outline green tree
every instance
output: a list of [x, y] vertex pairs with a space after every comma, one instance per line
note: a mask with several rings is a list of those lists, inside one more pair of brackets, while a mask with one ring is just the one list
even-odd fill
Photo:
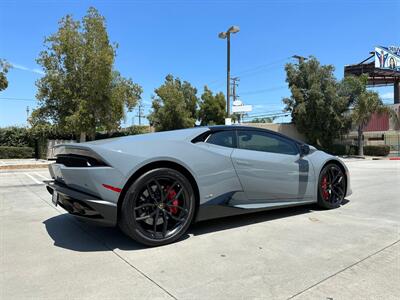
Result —
[[319, 61], [314, 57], [310, 57], [309, 59], [298, 64], [287, 64], [285, 68], [287, 75], [287, 81], [292, 94], [290, 98], [284, 98], [285, 110], [291, 112], [292, 120], [298, 130], [305, 135], [309, 143], [321, 146], [323, 148], [329, 148], [332, 144], [334, 140], [347, 131], [350, 125], [350, 120], [345, 114], [349, 104], [345, 97], [340, 96], [338, 92], [339, 84], [333, 75], [334, 67], [330, 65], [320, 65]]
[[351, 115], [353, 121], [357, 128], [358, 136], [358, 154], [362, 156], [364, 155], [362, 138], [365, 126], [368, 124], [373, 114], [384, 114], [391, 115], [392, 113], [391, 109], [383, 105], [382, 101], [376, 92], [367, 90], [367, 82], [368, 78], [366, 74], [359, 77], [351, 76], [346, 77], [342, 80], [340, 93], [347, 98], [352, 108]]
[[276, 117], [266, 117], [262, 118], [255, 118], [250, 121], [250, 123], [273, 123], [273, 122], [275, 118]]
[[8, 80], [6, 75], [11, 67], [11, 66], [6, 60], [2, 59], [0, 59], [0, 91], [5, 90], [8, 86]]
[[203, 93], [201, 96], [200, 106], [199, 113], [199, 120], [201, 121], [201, 125], [219, 125], [224, 124], [225, 120], [225, 114], [226, 102], [224, 94], [220, 92], [214, 95], [210, 89], [205, 85]]
[[69, 14], [59, 22], [59, 31], [45, 39], [45, 50], [41, 52], [37, 61], [44, 69], [45, 75], [35, 83], [38, 88], [37, 97], [39, 101], [39, 107], [32, 113], [32, 120], [39, 123], [50, 122], [57, 124], [61, 128], [81, 135], [81, 141], [85, 141], [87, 133], [93, 138], [97, 129], [114, 130], [118, 128], [125, 113], [125, 107], [129, 112], [133, 109], [140, 97], [142, 90], [140, 86], [131, 80], [123, 77], [113, 68], [114, 64], [116, 45], [112, 45], [109, 40], [104, 19], [95, 8], [90, 8], [81, 22], [74, 20]]
[[156, 131], [160, 131], [178, 129], [192, 127], [194, 126], [196, 119], [196, 112], [198, 100], [196, 95], [197, 90], [184, 80], [183, 84], [179, 78], [175, 78], [171, 75], [167, 75], [164, 84], [155, 90], [155, 95], [152, 102], [152, 111], [149, 115], [148, 118], [151, 124], [155, 127]]
[[197, 89], [191, 85], [191, 84], [186, 81], [185, 80], [182, 84], [181, 88], [183, 93], [186, 105], [187, 108], [190, 114], [190, 118], [197, 119], [197, 109], [199, 100], [197, 96], [196, 97], [197, 91]]

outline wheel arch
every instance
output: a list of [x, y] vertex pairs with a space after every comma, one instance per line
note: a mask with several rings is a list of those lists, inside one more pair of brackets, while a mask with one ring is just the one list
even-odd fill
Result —
[[170, 168], [175, 170], [183, 174], [189, 181], [192, 187], [195, 194], [195, 213], [192, 221], [196, 220], [197, 215], [200, 201], [200, 195], [198, 186], [196, 181], [194, 177], [190, 171], [186, 168], [180, 164], [172, 161], [164, 160], [160, 160], [158, 161], [154, 161], [147, 164], [141, 167], [132, 174], [125, 184], [120, 194], [117, 205], [117, 220], [119, 219], [121, 206], [124, 199], [127, 191], [132, 184], [142, 175], [151, 170], [158, 168]]
[[[334, 164], [338, 166], [342, 171], [344, 175], [346, 182], [346, 186], [345, 195], [347, 194], [348, 184], [348, 176], [347, 171], [345, 167], [342, 162], [339, 161], [335, 159], [330, 159], [324, 163], [318, 175], [318, 179], [319, 181], [319, 177], [323, 169], [329, 164]], [[319, 182], [318, 183], [319, 185]]]

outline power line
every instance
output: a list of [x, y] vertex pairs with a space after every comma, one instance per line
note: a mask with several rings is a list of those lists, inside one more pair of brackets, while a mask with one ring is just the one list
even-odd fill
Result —
[[287, 88], [286, 84], [285, 86], [272, 87], [270, 88], [257, 90], [244, 92], [240, 93], [243, 95], [247, 95], [260, 94], [267, 92], [279, 90]]
[[[241, 78], [243, 77], [247, 79], [253, 76], [258, 76], [263, 73], [272, 71], [272, 70], [276, 69], [280, 69], [284, 67], [284, 64], [282, 64], [277, 66], [259, 70], [256, 70], [252, 72], [244, 74], [245, 75], [239, 74], [241, 73], [237, 74], [235, 72], [235, 76], [240, 76]], [[217, 87], [222, 86], [223, 83], [222, 80], [220, 80], [215, 82], [207, 85], [210, 87], [217, 88]]]
[[259, 65], [242, 71], [236, 74], [242, 76], [246, 74], [247, 73], [252, 73], [256, 71], [261, 70], [265, 68], [268, 68], [275, 65], [279, 63], [279, 64], [291, 58], [289, 57], [285, 57], [268, 63]]
[[[274, 66], [267, 68], [263, 69], [255, 70], [251, 72], [248, 72], [244, 74], [240, 73], [235, 73], [235, 76], [240, 76], [241, 78], [243, 77], [247, 79], [254, 76], [260, 76], [260, 74], [274, 70], [279, 69], [284, 69], [282, 68], [286, 65], [284, 64], [279, 64], [281, 65]], [[212, 83], [208, 85], [208, 86], [216, 88], [223, 85], [222, 79], [218, 81], [215, 81]]]
[[37, 99], [21, 98], [5, 97], [0, 97], [0, 100], [4, 100], [17, 101], [31, 101], [29, 102], [35, 101], [36, 103]]
[[[235, 73], [235, 75], [242, 76], [242, 75], [247, 76], [252, 76], [247, 73], [253, 73], [254, 76], [254, 72], [257, 73], [265, 71], [269, 69], [273, 66], [287, 60], [292, 58], [290, 57], [285, 57], [263, 64], [257, 65], [253, 67], [240, 71], [237, 73]], [[211, 86], [219, 85], [225, 80], [221, 78], [210, 82], [208, 85]]]
[[277, 109], [273, 110], [268, 110], [255, 113], [249, 115], [260, 114], [267, 114], [274, 113], [278, 113], [285, 112], [281, 109]]
[[271, 116], [283, 114], [288, 114], [288, 112], [283, 112], [282, 110], [278, 110], [276, 111], [262, 112], [254, 114], [251, 114], [246, 117], [250, 118], [261, 117], [267, 116]]
[[245, 116], [244, 119], [253, 119], [257, 118], [272, 117], [285, 117], [290, 115], [290, 113], [281, 113], [279, 114], [271, 114], [255, 116]]
[[269, 72], [273, 70], [280, 69], [284, 70], [283, 69], [285, 65], [281, 63], [277, 65], [271, 65], [271, 66], [259, 69], [247, 72], [243, 74], [242, 73], [236, 74], [234, 75], [236, 75], [247, 78], [257, 75], [267, 72]]

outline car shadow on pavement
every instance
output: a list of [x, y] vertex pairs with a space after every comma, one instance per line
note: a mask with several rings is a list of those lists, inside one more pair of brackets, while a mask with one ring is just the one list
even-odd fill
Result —
[[[298, 206], [294, 207], [282, 208], [274, 210], [269, 210], [256, 212], [233, 216], [226, 217], [217, 219], [208, 220], [193, 224], [187, 233], [195, 235], [200, 235], [239, 227], [246, 226], [258, 223], [270, 221], [277, 219], [285, 218], [308, 213], [315, 211], [325, 210], [314, 204], [310, 204], [308, 205]], [[341, 206], [343, 206], [350, 202], [349, 200], [345, 199], [342, 202]]]
[[53, 240], [55, 246], [75, 251], [83, 252], [104, 251], [108, 251], [116, 249], [127, 250], [137, 250], [147, 248], [125, 236], [117, 227], [103, 227], [89, 224], [79, 221], [75, 217], [66, 213], [48, 219], [43, 222], [49, 235]]
[[208, 220], [193, 224], [191, 228], [189, 229], [189, 233], [195, 235], [200, 235], [215, 232], [231, 229], [274, 220], [309, 213], [317, 208], [313, 205], [306, 205], [302, 206], [287, 208], [283, 208], [275, 210], [270, 210], [244, 214], [235, 216], [231, 216], [217, 219]]
[[[83, 252], [104, 251], [111, 251], [118, 249], [126, 251], [146, 249], [147, 247], [138, 243], [126, 236], [117, 228], [96, 226], [79, 221], [67, 213], [50, 218], [43, 222], [49, 235], [53, 240], [55, 246], [75, 251]], [[320, 210], [314, 205], [306, 205], [304, 206], [294, 207], [268, 211], [263, 211], [235, 216], [226, 217], [218, 219], [208, 220], [193, 224], [188, 231], [178, 242], [188, 238], [192, 235], [196, 236], [231, 229], [274, 220], [308, 213]], [[349, 201], [345, 200], [342, 205], [346, 205]]]

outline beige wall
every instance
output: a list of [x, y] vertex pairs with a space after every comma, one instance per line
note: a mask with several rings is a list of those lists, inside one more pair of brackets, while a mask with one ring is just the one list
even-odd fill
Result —
[[[400, 126], [399, 125], [394, 118], [390, 118], [389, 123], [389, 130], [394, 130], [398, 131], [400, 130]], [[394, 104], [389, 106], [394, 110], [395, 114], [399, 117], [397, 118], [400, 119], [400, 104]]]
[[[377, 131], [365, 132], [363, 133], [364, 137], [364, 145], [379, 145], [386, 144], [385, 140], [388, 139], [393, 140], [391, 139], [395, 139], [397, 140], [400, 135], [400, 131], [398, 130], [390, 130], [385, 132], [381, 131]], [[350, 144], [357, 145], [358, 133], [357, 131], [352, 131], [347, 134], [343, 136], [344, 137], [340, 140], [336, 140], [336, 143], [345, 144]]]
[[290, 137], [301, 141], [305, 141], [305, 136], [300, 133], [297, 130], [293, 124], [289, 123], [276, 124], [274, 123], [244, 123], [240, 125], [242, 125], [255, 127], [267, 129], [277, 132], [281, 133]]

